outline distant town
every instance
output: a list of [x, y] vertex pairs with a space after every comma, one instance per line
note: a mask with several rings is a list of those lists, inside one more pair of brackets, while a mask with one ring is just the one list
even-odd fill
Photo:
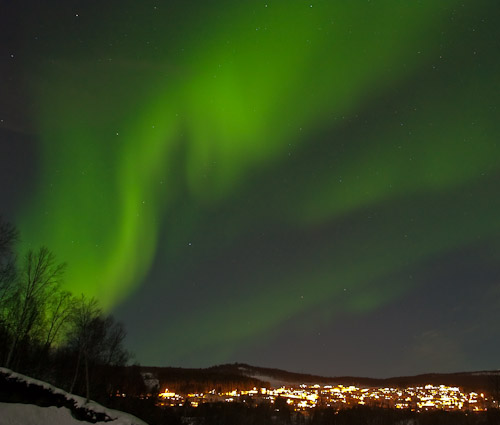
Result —
[[355, 386], [309, 385], [303, 384], [296, 387], [290, 386], [283, 386], [279, 388], [254, 388], [250, 390], [236, 390], [220, 393], [213, 390], [207, 393], [194, 393], [183, 395], [167, 390], [159, 394], [159, 406], [182, 406], [188, 404], [193, 407], [197, 407], [203, 403], [225, 402], [229, 403], [238, 402], [256, 405], [263, 403], [280, 404], [285, 403], [295, 411], [311, 409], [317, 407], [330, 407], [338, 409], [353, 407], [359, 405], [388, 408], [405, 409], [419, 412], [433, 410], [456, 411], [470, 411], [479, 412], [498, 407], [498, 402], [485, 393], [465, 392], [458, 387], [442, 385], [430, 385], [401, 388], [362, 388]]

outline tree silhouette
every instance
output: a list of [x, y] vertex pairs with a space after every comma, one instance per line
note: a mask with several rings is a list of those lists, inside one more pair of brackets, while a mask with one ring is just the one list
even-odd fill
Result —
[[83, 357], [85, 368], [86, 396], [88, 401], [90, 397], [89, 366], [89, 361], [90, 353], [92, 349], [91, 344], [95, 330], [94, 322], [101, 314], [101, 310], [95, 298], [88, 299], [82, 294], [80, 298], [76, 302], [74, 311], [72, 315], [73, 328], [70, 343], [76, 349], [78, 354], [74, 377], [69, 392], [73, 393], [78, 376], [82, 359]]
[[7, 328], [12, 336], [12, 339], [6, 362], [6, 368], [11, 365], [20, 342], [29, 342], [30, 338], [39, 338], [43, 330], [47, 305], [49, 300], [59, 289], [59, 285], [65, 268], [65, 264], [57, 264], [53, 253], [45, 247], [41, 247], [38, 251], [29, 250], [16, 279], [15, 284], [8, 299], [8, 313], [6, 319]]
[[14, 281], [16, 272], [15, 265], [14, 245], [18, 239], [18, 231], [14, 226], [0, 218], [0, 319], [3, 323], [5, 304]]

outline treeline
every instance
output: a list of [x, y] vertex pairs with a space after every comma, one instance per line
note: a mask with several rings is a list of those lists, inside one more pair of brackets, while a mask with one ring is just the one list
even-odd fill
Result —
[[[123, 325], [104, 313], [96, 299], [70, 293], [62, 287], [66, 265], [58, 261], [53, 253], [46, 247], [31, 249], [24, 253], [16, 253], [16, 247], [19, 237], [17, 228], [0, 217], [0, 365], [27, 375], [47, 381], [70, 392], [101, 400], [120, 390], [125, 381], [122, 366], [126, 364], [130, 357], [123, 344], [126, 333]], [[136, 385], [139, 379], [129, 377]], [[129, 373], [140, 373], [132, 368]]]
[[254, 388], [269, 387], [269, 382], [265, 382], [256, 378], [249, 377], [238, 373], [232, 370], [221, 370], [216, 367], [205, 369], [196, 369], [165, 367], [143, 367], [141, 371], [152, 374], [159, 380], [159, 390], [163, 391], [167, 388], [171, 391], [181, 394], [196, 393], [207, 393], [214, 390], [218, 393], [227, 392], [237, 389], [242, 390], [250, 390]]

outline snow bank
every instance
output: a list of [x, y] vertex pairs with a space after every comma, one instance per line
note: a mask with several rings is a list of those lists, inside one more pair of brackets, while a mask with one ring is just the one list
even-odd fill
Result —
[[[82, 421], [75, 419], [68, 408], [62, 407], [59, 408], [54, 406], [46, 407], [42, 407], [28, 404], [8, 403], [0, 403], [0, 425], [82, 425]], [[113, 420], [106, 422], [98, 422], [94, 425], [130, 425], [131, 423], [127, 417], [118, 417]], [[136, 419], [135, 424], [143, 424], [145, 423]]]
[[59, 408], [54, 406], [48, 407], [40, 407], [35, 405], [12, 403], [0, 403], [0, 425], [82, 425], [82, 422], [76, 419], [71, 415], [71, 411], [67, 408], [63, 407]]
[[[65, 407], [41, 407], [28, 404], [6, 403], [0, 403], [0, 425], [27, 424], [52, 425], [71, 425], [75, 424], [82, 425], [82, 421], [74, 419], [71, 413], [71, 410]], [[111, 425], [147, 425], [145, 422], [132, 415], [119, 411], [107, 408], [93, 401], [86, 402], [85, 398], [68, 393], [45, 382], [22, 375], [5, 368], [0, 368], [0, 373], [13, 380], [26, 383], [27, 386], [35, 386], [40, 387], [54, 394], [63, 396], [77, 408], [82, 408], [92, 412], [103, 414], [107, 417], [106, 422], [96, 422], [99, 424], [105, 423]], [[76, 422], [68, 422], [67, 415], [71, 418], [69, 419]], [[30, 422], [31, 418], [35, 418], [35, 422]]]

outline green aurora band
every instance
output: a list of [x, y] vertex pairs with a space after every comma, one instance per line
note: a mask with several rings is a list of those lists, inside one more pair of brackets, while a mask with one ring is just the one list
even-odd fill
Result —
[[[339, 226], [370, 211], [379, 233], [361, 225], [349, 236], [340, 231], [336, 241], [324, 241], [314, 254], [305, 253], [285, 272], [281, 266], [243, 276], [231, 293], [233, 302], [214, 311], [204, 306], [181, 324], [157, 326], [156, 331], [182, 342], [170, 351], [165, 361], [178, 361], [197, 349], [211, 350], [214, 362], [230, 358], [230, 347], [264, 334], [290, 317], [315, 308], [329, 314], [323, 302], [336, 299], [335, 308], [363, 314], [394, 300], [409, 287], [391, 276], [454, 249], [477, 242], [477, 238], [498, 238], [497, 199], [481, 205], [461, 194], [490, 189], [499, 171], [497, 137], [500, 127], [491, 106], [498, 101], [498, 63], [490, 62], [483, 51], [481, 68], [472, 60], [484, 35], [463, 33], [488, 4], [482, 1], [425, 1], [415, 2], [384, 1], [380, 2], [218, 2], [214, 7], [200, 1], [194, 14], [179, 6], [158, 5], [163, 14], [156, 16], [152, 4], [127, 4], [85, 23], [85, 12], [75, 20], [66, 41], [59, 41], [63, 29], [56, 26], [50, 52], [37, 65], [39, 78], [33, 83], [41, 150], [40, 176], [35, 196], [24, 207], [20, 226], [25, 242], [45, 244], [69, 264], [66, 284], [71, 291], [98, 297], [108, 311], [117, 307], [138, 290], [156, 258], [181, 274], [208, 255], [221, 257], [225, 248], [249, 239], [255, 226], [303, 235], [326, 226]], [[416, 212], [412, 198], [432, 202], [436, 209]], [[228, 221], [217, 216], [236, 203], [239, 211]], [[246, 325], [225, 322], [226, 317], [240, 318], [255, 317]], [[186, 243], [197, 238], [202, 239], [185, 259]], [[249, 290], [258, 281], [266, 296]], [[287, 189], [272, 177], [286, 175]], [[154, 340], [139, 353], [146, 359]], [[469, 215], [433, 212], [467, 210]], [[347, 283], [351, 291], [348, 300], [342, 298]], [[408, 217], [420, 217], [408, 229]], [[281, 297], [280, 308], [272, 307], [276, 298]], [[471, 226], [470, 215], [482, 218]]]

